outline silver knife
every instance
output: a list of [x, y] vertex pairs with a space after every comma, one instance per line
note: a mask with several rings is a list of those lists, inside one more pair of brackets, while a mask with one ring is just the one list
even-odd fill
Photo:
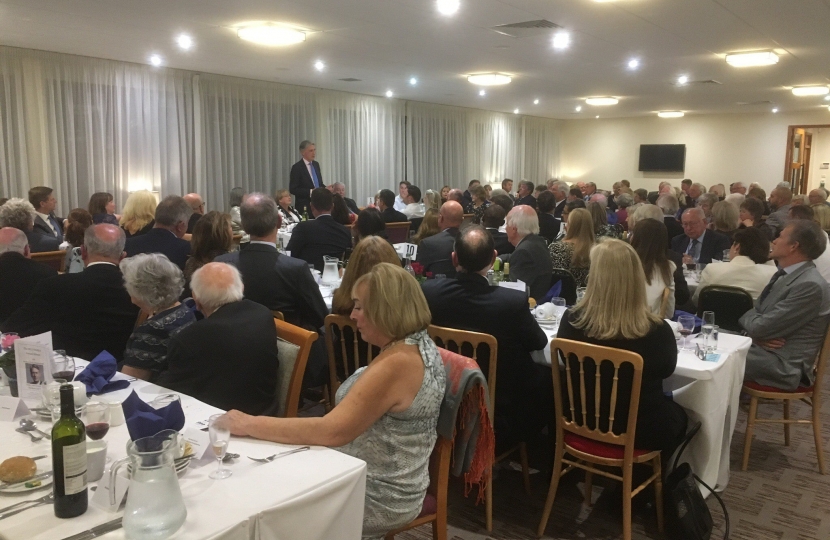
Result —
[[53, 471], [47, 471], [47, 472], [39, 474], [27, 480], [26, 481], [8, 484], [0, 484], [0, 491], [3, 491], [16, 488], [23, 487], [27, 483], [48, 478], [53, 475]]
[[89, 540], [103, 535], [122, 527], [122, 518], [119, 518], [74, 535], [65, 538], [62, 540]]

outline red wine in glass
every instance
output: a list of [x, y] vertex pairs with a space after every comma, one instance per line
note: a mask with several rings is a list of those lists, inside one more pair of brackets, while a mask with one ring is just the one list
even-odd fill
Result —
[[93, 440], [99, 440], [103, 438], [107, 433], [109, 429], [109, 423], [101, 422], [97, 422], [86, 425], [86, 433], [89, 438]]
[[52, 375], [53, 381], [58, 379], [66, 381], [72, 381], [75, 375], [74, 370], [67, 370], [63, 371], [53, 372]]

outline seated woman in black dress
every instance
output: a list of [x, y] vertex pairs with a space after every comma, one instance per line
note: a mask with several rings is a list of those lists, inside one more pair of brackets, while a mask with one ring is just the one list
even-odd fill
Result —
[[[644, 270], [636, 251], [624, 241], [608, 239], [596, 245], [591, 252], [591, 268], [585, 297], [577, 305], [565, 312], [556, 337], [636, 352], [643, 358], [643, 372], [635, 439], [635, 448], [643, 450], [661, 450], [664, 465], [684, 437], [687, 424], [687, 416], [683, 408], [664, 395], [661, 382], [673, 374], [677, 361], [677, 348], [673, 331], [667, 323], [651, 313], [646, 301]], [[621, 369], [617, 405], [613, 429], [616, 434], [624, 431], [628, 418], [631, 372]], [[594, 372], [593, 362], [585, 362], [586, 380], [593, 380]], [[593, 384], [586, 386], [587, 403], [593, 404]], [[603, 378], [611, 378], [613, 371], [608, 363], [608, 374], [602, 368]], [[578, 368], [574, 374], [578, 386]], [[593, 411], [588, 415], [593, 419]]]

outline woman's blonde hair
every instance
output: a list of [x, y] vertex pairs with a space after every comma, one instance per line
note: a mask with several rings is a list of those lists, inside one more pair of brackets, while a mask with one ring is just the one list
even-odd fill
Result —
[[335, 290], [332, 300], [332, 313], [348, 316], [354, 305], [351, 295], [352, 289], [356, 281], [371, 270], [376, 265], [383, 262], [400, 265], [400, 260], [396, 252], [387, 240], [379, 236], [366, 236], [358, 242], [350, 257], [339, 288]]
[[606, 209], [598, 202], [588, 202], [586, 208], [591, 213], [594, 230], [595, 233], [608, 224]]
[[740, 216], [738, 208], [733, 203], [726, 201], [719, 201], [712, 206], [712, 214], [713, 224], [716, 231], [733, 231], [739, 227], [740, 223]]
[[379, 331], [395, 340], [401, 340], [408, 335], [426, 329], [431, 321], [431, 313], [423, 293], [417, 281], [398, 264], [380, 263], [358, 279], [352, 289], [353, 300], [358, 288], [365, 285], [367, 289], [367, 295], [362, 310], [368, 322], [376, 327]]
[[571, 266], [577, 268], [582, 268], [590, 266], [590, 254], [591, 248], [595, 242], [595, 233], [592, 215], [587, 209], [582, 208], [578, 208], [571, 211], [568, 216], [568, 226], [566, 235], [564, 240], [569, 241], [573, 244], [574, 251], [571, 260]]
[[412, 242], [417, 245], [424, 239], [439, 233], [441, 229], [438, 222], [439, 210], [432, 208], [428, 208], [420, 225], [416, 234], [413, 238]]
[[830, 207], [824, 204], [820, 204], [812, 207], [814, 213], [814, 217], [815, 221], [819, 223], [820, 227], [825, 231], [830, 230]]
[[143, 228], [155, 219], [155, 212], [158, 202], [155, 195], [149, 191], [145, 190], [140, 190], [130, 194], [125, 202], [119, 224], [124, 229], [131, 234], [134, 234]]
[[274, 196], [274, 200], [279, 204], [279, 200], [283, 198], [285, 196], [290, 194], [289, 190], [285, 189], [280, 189], [276, 191]]
[[[589, 274], [586, 293], [583, 299], [575, 306], [571, 323], [574, 327], [582, 329], [588, 337], [600, 340], [621, 339], [636, 339], [647, 335], [660, 318], [651, 313], [646, 301], [645, 276], [641, 262], [634, 248], [621, 240], [607, 239], [597, 244], [592, 250], [590, 257], [592, 270]], [[614, 279], [608, 279], [608, 275], [615, 275]]]

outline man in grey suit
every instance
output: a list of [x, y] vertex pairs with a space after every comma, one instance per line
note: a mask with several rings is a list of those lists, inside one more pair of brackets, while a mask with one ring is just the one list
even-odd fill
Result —
[[515, 251], [511, 254], [500, 255], [500, 259], [505, 263], [510, 263], [510, 277], [511, 281], [522, 280], [529, 288], [530, 297], [541, 300], [551, 287], [552, 275], [552, 263], [547, 245], [544, 239], [538, 235], [539, 231], [539, 222], [535, 209], [527, 205], [516, 205], [508, 214], [506, 218], [506, 231], [509, 242], [515, 246]]
[[778, 186], [771, 193], [769, 199], [769, 205], [772, 211], [765, 222], [773, 232], [775, 238], [777, 237], [789, 220], [788, 216], [788, 212], [791, 206], [792, 196], [792, 192], [788, 187]]
[[439, 211], [438, 224], [442, 231], [430, 237], [424, 239], [420, 244], [417, 255], [417, 262], [423, 265], [425, 272], [430, 272], [434, 274], [442, 274], [451, 278], [456, 276], [456, 269], [452, 261], [452, 256], [455, 240], [459, 233], [459, 228], [463, 220], [463, 210], [460, 204], [454, 201], [448, 201], [442, 205]]
[[798, 386], [812, 386], [814, 377], [813, 366], [830, 322], [830, 286], [817, 271], [813, 261], [823, 253], [827, 240], [825, 235], [817, 223], [805, 220], [794, 220], [785, 226], [779, 237], [773, 243], [771, 257], [776, 260], [779, 269], [761, 294], [754, 308], [741, 316], [740, 323], [754, 342], [748, 352], [744, 380], [771, 387], [793, 392]]

